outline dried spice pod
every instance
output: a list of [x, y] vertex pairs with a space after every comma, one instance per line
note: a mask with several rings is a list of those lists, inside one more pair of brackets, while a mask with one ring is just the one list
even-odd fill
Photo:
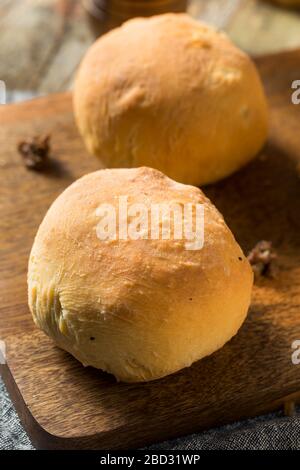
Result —
[[35, 136], [22, 141], [18, 145], [18, 151], [23, 158], [24, 165], [29, 169], [38, 171], [43, 170], [48, 160], [49, 155], [50, 151], [50, 135], [46, 135], [42, 136]]
[[277, 266], [275, 262], [277, 255], [272, 246], [272, 242], [263, 240], [258, 242], [255, 246], [249, 253], [247, 258], [253, 270], [256, 279], [262, 276], [273, 278], [277, 277], [276, 276], [277, 270]]

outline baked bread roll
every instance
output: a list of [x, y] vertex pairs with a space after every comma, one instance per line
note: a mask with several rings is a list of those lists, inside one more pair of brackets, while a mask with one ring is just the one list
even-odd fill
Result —
[[158, 169], [177, 181], [189, 184], [200, 185], [214, 182], [229, 175], [250, 161], [263, 146], [267, 135], [267, 107], [263, 88], [255, 66], [248, 56], [233, 45], [225, 34], [193, 19], [185, 14], [168, 14], [147, 18], [134, 19], [103, 36], [89, 49], [81, 64], [76, 79], [73, 99], [76, 122], [89, 152], [99, 157], [105, 167], [127, 167], [150, 166]]
[[[86, 366], [90, 365], [113, 374], [119, 380], [127, 382], [149, 381], [171, 374], [216, 351], [237, 332], [245, 318], [249, 304], [253, 278], [251, 267], [219, 212], [198, 188], [177, 183], [156, 170], [148, 168], [101, 170], [82, 177], [65, 190], [51, 206], [38, 230], [30, 256], [28, 276], [29, 304], [35, 323], [62, 348], [69, 352]], [[143, 231], [143, 238], [99, 239], [100, 208], [106, 203], [115, 208], [118, 214], [120, 197], [127, 197], [130, 205], [137, 203], [142, 204], [149, 210], [156, 204], [166, 203], [169, 208], [175, 203], [182, 207], [186, 204], [202, 204], [204, 209], [204, 244], [202, 249], [188, 249], [186, 238], [176, 239], [173, 225], [168, 239], [151, 239], [149, 231]], [[165, 216], [160, 219], [160, 226], [166, 222]], [[118, 215], [115, 225], [120, 228]]]

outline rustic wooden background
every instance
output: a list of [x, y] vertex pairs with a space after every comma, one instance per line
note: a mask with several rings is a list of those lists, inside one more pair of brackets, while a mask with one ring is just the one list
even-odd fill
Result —
[[[77, 65], [88, 46], [94, 41], [95, 36], [79, 0], [0, 0], [0, 79], [5, 81], [8, 93], [8, 101], [17, 101], [25, 99], [34, 94], [46, 94], [70, 88]], [[194, 17], [205, 20], [227, 31], [235, 43], [253, 55], [263, 54], [289, 48], [300, 47], [300, 12], [280, 8], [262, 0], [190, 0], [189, 11]]]

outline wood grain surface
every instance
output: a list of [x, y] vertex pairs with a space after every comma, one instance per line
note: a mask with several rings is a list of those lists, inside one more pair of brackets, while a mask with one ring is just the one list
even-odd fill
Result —
[[[27, 260], [36, 230], [50, 204], [59, 193], [76, 178], [99, 167], [99, 162], [87, 155], [74, 125], [69, 94], [55, 95], [22, 104], [0, 107], [0, 301], [0, 338], [7, 342], [7, 365], [1, 367], [1, 371], [22, 421], [34, 444], [40, 448], [124, 448], [140, 446], [266, 412], [281, 406], [286, 402], [300, 398], [300, 365], [292, 365], [292, 342], [300, 338], [300, 184], [299, 175], [300, 153], [299, 129], [300, 123], [300, 107], [291, 103], [291, 81], [300, 78], [300, 51], [259, 58], [258, 64], [270, 102], [271, 128], [268, 144], [256, 160], [241, 171], [219, 183], [204, 189], [222, 213], [246, 252], [260, 239], [272, 240], [278, 253], [279, 273], [276, 279], [263, 278], [256, 284], [248, 318], [236, 337], [215, 354], [172, 376], [150, 383], [134, 385], [116, 383], [112, 376], [90, 368], [84, 368], [71, 356], [55, 347], [49, 338], [34, 327], [27, 306], [26, 283]], [[40, 133], [52, 133], [52, 163], [45, 173], [30, 172], [24, 168], [16, 147], [19, 140]]]

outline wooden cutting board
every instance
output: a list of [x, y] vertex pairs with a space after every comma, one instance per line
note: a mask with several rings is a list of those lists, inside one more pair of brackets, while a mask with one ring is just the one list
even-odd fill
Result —
[[[7, 343], [7, 365], [0, 368], [21, 419], [34, 444], [39, 448], [121, 448], [136, 447], [277, 409], [287, 402], [300, 399], [300, 365], [292, 365], [292, 341], [300, 339], [300, 107], [291, 103], [291, 81], [300, 78], [300, 50], [258, 59], [258, 65], [266, 87], [271, 109], [271, 128], [269, 142], [260, 156], [243, 170], [218, 184], [206, 188], [206, 192], [220, 210], [246, 252], [262, 239], [271, 240], [278, 252], [279, 270], [277, 279], [262, 278], [255, 287], [249, 316], [237, 336], [215, 354], [172, 376], [150, 383], [134, 385], [116, 383], [112, 376], [90, 368], [85, 368], [69, 355], [55, 347], [49, 338], [35, 328], [28, 311], [26, 295], [26, 275], [28, 254], [36, 231], [47, 209], [56, 196], [76, 178], [99, 167], [99, 162], [87, 155], [74, 125], [69, 94], [55, 95], [18, 105], [4, 106], [0, 108], [0, 232], [1, 236], [0, 295], [0, 338]], [[50, 133], [52, 137], [52, 164], [46, 173], [30, 172], [24, 168], [16, 149], [19, 140], [41, 133]]]

